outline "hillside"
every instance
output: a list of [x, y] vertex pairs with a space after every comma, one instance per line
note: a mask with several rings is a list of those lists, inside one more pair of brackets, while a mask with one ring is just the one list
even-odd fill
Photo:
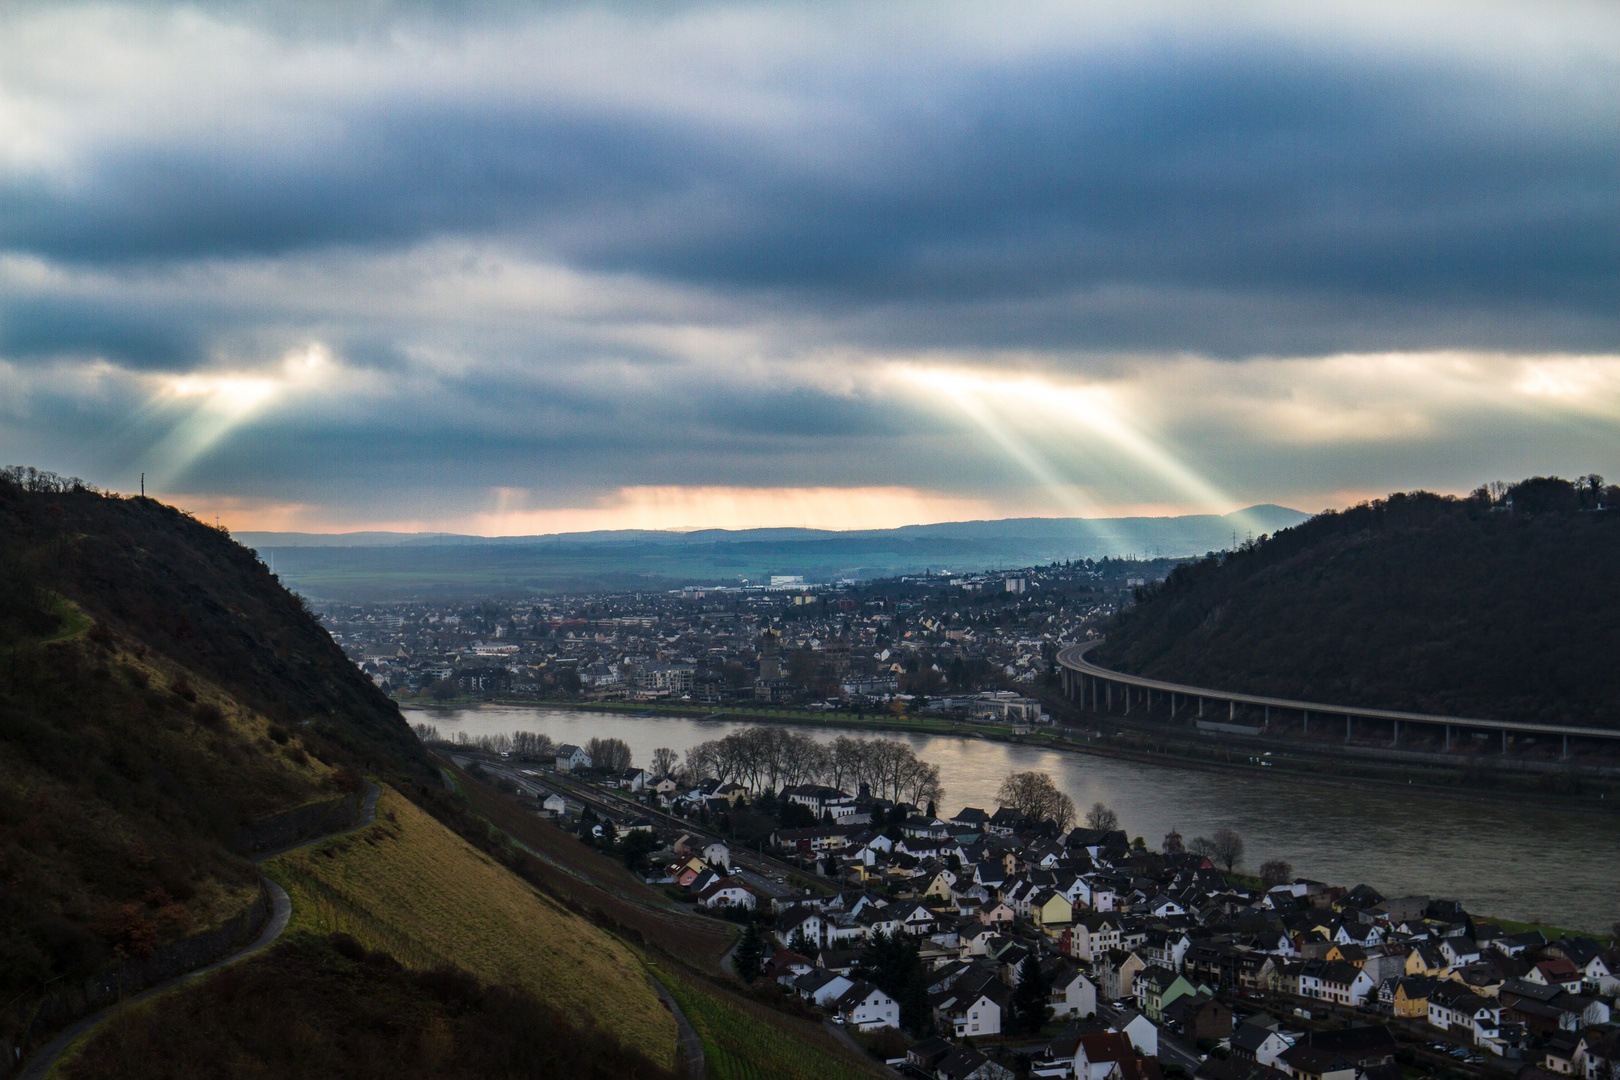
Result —
[[381, 773], [408, 784], [432, 777], [431, 768], [391, 702], [360, 676], [305, 608], [229, 537], [153, 500], [108, 497], [51, 476], [17, 470], [0, 475], [0, 1001], [0, 1041], [6, 1045], [69, 1019], [110, 990], [139, 988], [152, 973], [248, 931], [263, 903], [257, 871], [246, 857], [256, 848], [292, 841], [356, 811], [362, 771]]
[[[673, 982], [705, 1019], [699, 1035], [747, 1075], [870, 1076], [817, 1025], [755, 1006], [720, 985], [719, 959], [735, 932], [726, 924], [685, 913], [607, 858], [465, 773], [455, 793], [397, 711], [255, 556], [226, 535], [154, 500], [108, 496], [44, 473], [0, 471], [0, 1037], [0, 1077], [76, 1019], [244, 947], [265, 923], [270, 898], [252, 854], [313, 839], [262, 864], [292, 899], [292, 923], [271, 948], [116, 1012], [70, 1048], [53, 1073], [77, 1078], [218, 1075], [668, 1077], [678, 1055], [675, 1025], [654, 981]], [[366, 777], [381, 783], [377, 820], [353, 830]], [[782, 1067], [789, 1044], [806, 1071]]]
[[1123, 671], [1201, 686], [1326, 702], [1520, 721], [1615, 727], [1620, 720], [1620, 516], [1620, 491], [1594, 478], [1580, 486], [1554, 478], [1534, 478], [1505, 490], [1458, 499], [1414, 491], [1322, 516], [1230, 552], [1181, 566], [1162, 583], [1139, 591], [1139, 603], [1119, 615], [1096, 659]]

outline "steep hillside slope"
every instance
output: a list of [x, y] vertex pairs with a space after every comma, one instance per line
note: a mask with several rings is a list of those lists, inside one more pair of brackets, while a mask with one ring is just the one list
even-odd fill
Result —
[[154, 500], [112, 498], [46, 474], [0, 473], [0, 1003], [0, 1040], [6, 1056], [87, 1009], [210, 958], [256, 929], [265, 907], [250, 852], [327, 830], [357, 809], [362, 772], [374, 772], [407, 785], [434, 781], [433, 769], [392, 703], [351, 665], [306, 609], [228, 536]]
[[1139, 603], [1119, 616], [1097, 658], [1120, 670], [1196, 685], [1327, 702], [1521, 721], [1614, 727], [1620, 721], [1620, 529], [1620, 492], [1594, 478], [1583, 485], [1540, 477], [1493, 496], [1482, 490], [1466, 500], [1415, 492], [1324, 515], [1233, 552], [1178, 568], [1164, 583], [1139, 591]]

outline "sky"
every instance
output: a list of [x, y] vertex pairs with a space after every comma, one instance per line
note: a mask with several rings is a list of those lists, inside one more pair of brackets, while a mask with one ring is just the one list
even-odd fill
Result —
[[444, 530], [497, 535], [608, 528], [793, 525], [865, 528], [971, 518], [1224, 512], [1266, 501], [1312, 512], [1403, 489], [1454, 491], [1535, 474], [1620, 476], [1620, 7], [1611, 4], [1211, 3], [328, 4], [9, 3], [0, 8], [0, 463], [34, 465], [129, 493], [140, 487], [239, 530]]

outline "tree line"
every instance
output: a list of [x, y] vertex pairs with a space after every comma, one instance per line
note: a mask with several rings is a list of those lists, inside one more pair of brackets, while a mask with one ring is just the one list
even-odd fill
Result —
[[855, 793], [864, 785], [874, 797], [920, 805], [942, 801], [944, 794], [938, 766], [919, 759], [908, 743], [891, 739], [863, 739], [840, 736], [829, 745], [783, 727], [755, 726], [688, 749], [685, 764], [686, 775], [693, 780], [712, 777], [727, 782], [735, 782], [755, 791], [774, 791], [784, 787], [816, 783]]

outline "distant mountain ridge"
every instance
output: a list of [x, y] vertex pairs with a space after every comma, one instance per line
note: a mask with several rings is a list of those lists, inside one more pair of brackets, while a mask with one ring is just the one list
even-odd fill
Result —
[[1307, 514], [1266, 504], [1227, 514], [1156, 518], [1080, 519], [1034, 518], [928, 524], [885, 530], [838, 531], [803, 529], [700, 530], [688, 532], [629, 530], [527, 537], [469, 537], [440, 534], [278, 534], [243, 532], [236, 538], [259, 551], [290, 586], [311, 597], [326, 600], [444, 599], [480, 594], [596, 591], [763, 582], [773, 575], [799, 575], [812, 582], [878, 578], [913, 573], [973, 573], [1074, 559], [1136, 556], [1173, 558], [1205, 554], [1306, 520]]
[[617, 543], [659, 543], [675, 545], [729, 542], [790, 541], [841, 539], [876, 539], [886, 537], [1061, 539], [1094, 539], [1104, 537], [1146, 535], [1162, 530], [1169, 537], [1215, 536], [1211, 529], [1267, 532], [1301, 523], [1311, 515], [1275, 504], [1259, 504], [1224, 515], [1186, 515], [1170, 517], [1074, 518], [1007, 518], [924, 524], [872, 530], [831, 530], [791, 527], [732, 530], [716, 528], [685, 530], [615, 530], [489, 537], [469, 534], [380, 532], [322, 533], [243, 531], [232, 534], [242, 544], [254, 548], [325, 547], [455, 546]]

